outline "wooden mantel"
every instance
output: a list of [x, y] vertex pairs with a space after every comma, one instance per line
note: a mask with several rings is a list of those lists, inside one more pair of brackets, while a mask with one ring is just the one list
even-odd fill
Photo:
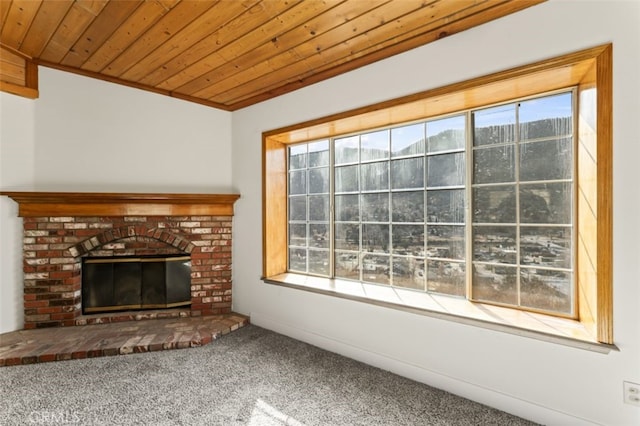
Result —
[[8, 196], [19, 204], [19, 217], [71, 216], [191, 216], [196, 215], [233, 216], [233, 204], [241, 196], [237, 194], [219, 194], [129, 193], [75, 192], [24, 192], [0, 191], [0, 195]]

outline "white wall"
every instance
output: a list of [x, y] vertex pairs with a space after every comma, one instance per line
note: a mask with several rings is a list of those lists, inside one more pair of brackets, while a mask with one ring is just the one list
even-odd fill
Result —
[[[236, 205], [234, 248], [234, 266], [234, 310], [251, 315], [252, 322], [499, 408], [545, 424], [575, 424], [640, 425], [640, 408], [622, 403], [622, 380], [640, 383], [640, 228], [638, 224], [640, 198], [638, 160], [640, 153], [638, 114], [640, 107], [640, 3], [636, 1], [550, 1], [502, 19], [255, 106], [233, 113], [233, 184], [243, 196]], [[614, 43], [614, 337], [620, 351], [605, 355], [347, 300], [261, 283], [261, 132], [506, 69], [610, 42]]]
[[[40, 98], [35, 101], [1, 93], [0, 130], [0, 189], [5, 190], [212, 193], [232, 192], [231, 157], [231, 113], [147, 92], [41, 67], [39, 71]], [[17, 216], [17, 204], [6, 197], [0, 197], [0, 333], [23, 328], [22, 295], [22, 222]]]
[[40, 66], [40, 97], [36, 102], [36, 120], [35, 135], [37, 148], [35, 158], [36, 184], [40, 190], [56, 190], [144, 192], [229, 192], [231, 184], [231, 113], [147, 92], [45, 68]]
[[[34, 179], [34, 154], [35, 150], [34, 129], [34, 104], [31, 100], [2, 92], [0, 92], [0, 189], [27, 190], [32, 188]], [[22, 230], [22, 220], [17, 217], [17, 204], [5, 197], [0, 197], [0, 333], [22, 328], [23, 319]]]

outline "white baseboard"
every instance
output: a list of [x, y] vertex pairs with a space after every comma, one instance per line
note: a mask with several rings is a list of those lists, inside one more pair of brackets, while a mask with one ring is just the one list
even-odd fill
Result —
[[453, 377], [423, 368], [383, 354], [374, 352], [309, 330], [302, 329], [290, 324], [284, 323], [259, 312], [252, 312], [250, 316], [250, 322], [255, 325], [304, 342], [367, 364], [457, 395], [529, 420], [537, 423], [549, 425], [593, 425], [597, 423], [527, 401]]

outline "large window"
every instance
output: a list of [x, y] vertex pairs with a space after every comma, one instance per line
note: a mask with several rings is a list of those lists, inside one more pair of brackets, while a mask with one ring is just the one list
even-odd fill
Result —
[[476, 300], [569, 316], [575, 313], [573, 253], [574, 169], [573, 90], [381, 129], [289, 146], [288, 154], [288, 229], [289, 271], [333, 277], [470, 298]]
[[603, 45], [369, 106], [263, 133], [263, 277], [267, 282], [483, 326], [498, 325], [500, 330], [546, 339], [551, 336], [583, 343], [598, 351], [591, 343], [613, 344], [612, 275], [612, 46]]

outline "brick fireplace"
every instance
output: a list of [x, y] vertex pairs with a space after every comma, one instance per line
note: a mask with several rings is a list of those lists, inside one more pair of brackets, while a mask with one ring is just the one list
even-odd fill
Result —
[[[233, 204], [239, 196], [234, 194], [152, 194], [1, 192], [19, 203], [19, 216], [23, 216], [24, 328], [28, 329], [177, 316], [198, 316], [230, 313], [232, 300], [231, 257]], [[178, 309], [84, 315], [82, 309], [82, 259], [89, 257], [179, 255], [189, 255], [191, 262], [191, 305]]]

